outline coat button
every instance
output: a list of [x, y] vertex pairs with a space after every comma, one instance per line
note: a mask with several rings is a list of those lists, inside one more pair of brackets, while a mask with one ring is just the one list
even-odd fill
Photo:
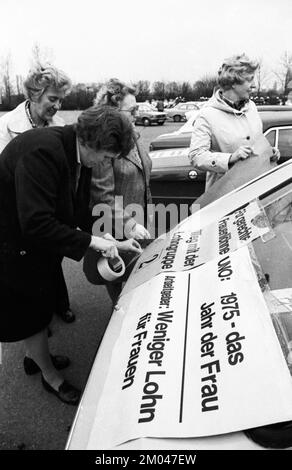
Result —
[[216, 162], [214, 161], [212, 161], [212, 165], [215, 166], [216, 164]]
[[22, 256], [26, 255], [26, 251], [25, 250], [21, 250], [20, 253], [21, 257]]
[[246, 139], [249, 140], [250, 140], [250, 136], [247, 136]]

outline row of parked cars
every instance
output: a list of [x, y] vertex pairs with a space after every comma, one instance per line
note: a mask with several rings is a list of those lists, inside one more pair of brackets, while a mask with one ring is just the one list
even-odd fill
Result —
[[[181, 128], [174, 132], [166, 134], [162, 134], [152, 141], [150, 145], [150, 154], [153, 163], [153, 167], [151, 181], [151, 186], [153, 197], [155, 203], [162, 203], [166, 205], [170, 203], [180, 204], [185, 203], [190, 204], [204, 192], [205, 184], [205, 173], [194, 169], [189, 160], [188, 156], [193, 124], [197, 118], [198, 111], [194, 111], [189, 119]], [[269, 106], [259, 106], [258, 110], [263, 123], [263, 128], [264, 134], [272, 146], [279, 148], [281, 155], [280, 164], [286, 161], [292, 157], [292, 106], [282, 106], [273, 105]]]
[[137, 103], [138, 107], [135, 121], [136, 125], [140, 125], [149, 126], [152, 124], [163, 125], [166, 120], [171, 120], [175, 122], [181, 122], [186, 121], [191, 113], [199, 110], [204, 103], [202, 102], [191, 102], [180, 103], [173, 107], [169, 108], [165, 108], [164, 112], [157, 111], [155, 108], [148, 103]]

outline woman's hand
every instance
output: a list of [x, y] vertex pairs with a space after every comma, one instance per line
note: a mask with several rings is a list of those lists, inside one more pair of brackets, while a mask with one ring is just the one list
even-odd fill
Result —
[[275, 162], [275, 161], [277, 162], [280, 158], [280, 152], [278, 148], [276, 147], [272, 147], [273, 154], [270, 158], [270, 161]]
[[143, 225], [136, 223], [130, 233], [131, 238], [133, 238], [137, 240], [146, 239], [150, 239], [150, 234], [149, 232]]
[[141, 254], [143, 250], [140, 245], [136, 240], [132, 239], [127, 240], [123, 241], [118, 241], [114, 238], [108, 233], [101, 238], [92, 235], [92, 240], [90, 246], [91, 248], [102, 252], [103, 256], [110, 258], [114, 258], [114, 257], [118, 256], [118, 250], [124, 252], [133, 252]]
[[106, 239], [104, 236], [103, 238], [95, 236], [92, 236], [91, 239], [90, 248], [91, 248], [96, 251], [101, 251], [103, 256], [107, 258], [114, 258], [118, 256], [117, 242], [113, 237]]
[[240, 146], [231, 156], [229, 160], [229, 163], [232, 164], [240, 160], [244, 160], [248, 158], [252, 155], [253, 151], [252, 147], [248, 146]]
[[137, 252], [135, 253], [141, 254], [143, 250], [138, 242], [132, 238], [132, 239], [127, 240], [119, 242], [116, 242], [116, 246], [118, 249], [118, 250], [123, 252], [124, 251]]

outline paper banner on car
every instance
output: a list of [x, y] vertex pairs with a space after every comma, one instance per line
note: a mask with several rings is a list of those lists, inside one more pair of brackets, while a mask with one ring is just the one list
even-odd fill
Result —
[[273, 153], [271, 146], [266, 137], [261, 135], [253, 145], [254, 156], [245, 160], [240, 160], [223, 176], [217, 181], [201, 196], [194, 203], [197, 208], [198, 204], [202, 208], [239, 187], [250, 182], [255, 178], [261, 175], [276, 166], [276, 162], [271, 162], [270, 159]]
[[131, 439], [146, 437], [196, 437], [220, 434], [292, 419], [292, 381], [265, 302], [254, 272], [248, 249], [244, 247], [222, 259], [209, 262], [190, 272], [163, 274], [140, 286], [123, 298], [121, 307], [127, 309], [120, 335], [114, 347], [104, 388], [97, 410], [87, 449], [107, 449]]
[[269, 235], [272, 236], [272, 231], [264, 211], [256, 200], [249, 203], [246, 207], [236, 211], [218, 222], [205, 227], [201, 230], [191, 231], [191, 226], [186, 225], [181, 229], [172, 231], [169, 236], [159, 238], [148, 247], [143, 253], [135, 265], [131, 276], [124, 287], [122, 295], [161, 272], [170, 272], [190, 270], [216, 257], [225, 255], [241, 247], [257, 238]]

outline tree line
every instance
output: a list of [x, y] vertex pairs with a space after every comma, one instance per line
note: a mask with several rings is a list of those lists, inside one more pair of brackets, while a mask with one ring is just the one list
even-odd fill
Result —
[[[180, 97], [186, 101], [195, 101], [208, 98], [212, 96], [214, 88], [217, 84], [217, 77], [213, 74], [206, 74], [194, 83], [187, 81], [155, 81], [152, 83], [148, 80], [140, 80], [132, 84], [136, 89], [136, 97], [138, 102], [143, 102], [147, 100], [171, 100]], [[279, 59], [277, 70], [271, 71], [265, 65], [262, 59], [259, 60], [259, 67], [256, 73], [256, 89], [254, 94], [259, 103], [264, 103], [275, 104], [280, 101], [284, 104], [287, 99], [289, 91], [292, 87], [292, 53], [285, 51]], [[5, 58], [0, 59], [0, 110], [11, 110], [25, 99], [23, 88], [23, 77], [17, 74], [14, 78], [12, 74], [11, 57], [9, 53]], [[85, 109], [92, 105], [97, 92], [102, 83], [94, 82], [91, 83], [80, 83], [74, 84], [70, 92], [63, 101], [62, 109], [66, 110]], [[38, 44], [34, 44], [32, 52], [32, 61], [46, 61], [53, 62], [52, 57], [48, 57], [48, 50], [42, 50]], [[267, 88], [266, 84], [271, 82], [272, 77], [274, 77], [274, 85]]]

